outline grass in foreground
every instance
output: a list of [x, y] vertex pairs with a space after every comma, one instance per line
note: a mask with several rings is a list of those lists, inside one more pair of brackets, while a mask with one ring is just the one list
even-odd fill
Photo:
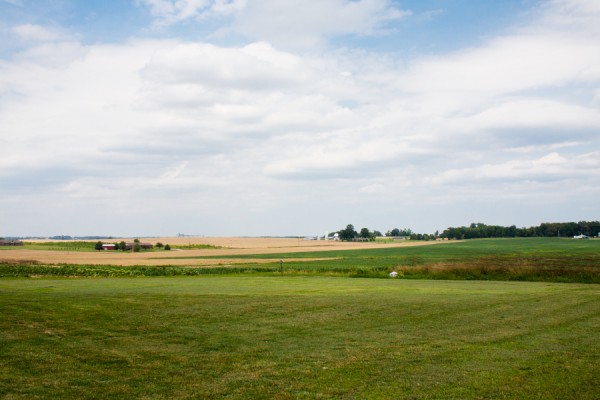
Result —
[[56, 398], [139, 398], [156, 399], [209, 398], [350, 399], [405, 398], [416, 399], [465, 398], [548, 399], [598, 399], [600, 374], [600, 287], [593, 285], [504, 282], [423, 281], [298, 277], [223, 276], [198, 278], [113, 279], [0, 279], [0, 396], [7, 399]]

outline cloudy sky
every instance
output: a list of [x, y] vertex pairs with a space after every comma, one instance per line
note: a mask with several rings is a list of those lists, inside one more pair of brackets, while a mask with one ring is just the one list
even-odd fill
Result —
[[544, 222], [600, 219], [600, 2], [596, 0], [313, 0], [0, 0], [0, 236], [49, 235], [259, 235], [314, 235], [344, 228], [348, 224], [384, 231], [397, 227], [425, 233], [475, 222], [529, 227]]

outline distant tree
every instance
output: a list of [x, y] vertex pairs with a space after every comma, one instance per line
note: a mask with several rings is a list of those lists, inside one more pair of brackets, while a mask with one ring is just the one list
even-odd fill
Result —
[[353, 239], [358, 235], [356, 231], [355, 232], [354, 227], [352, 224], [348, 224], [346, 228], [338, 232], [340, 239], [345, 241], [349, 241]]
[[368, 228], [362, 228], [360, 231], [358, 236], [361, 238], [367, 238], [367, 239], [371, 237], [371, 234]]
[[134, 241], [133, 246], [133, 252], [139, 252], [141, 251], [141, 247], [139, 239], [136, 238]]
[[160, 249], [164, 247], [164, 246], [161, 242], [157, 242], [155, 246], [156, 247]]
[[95, 250], [103, 250], [103, 243], [100, 241], [98, 241], [95, 245]]
[[383, 235], [380, 231], [376, 230], [373, 231], [373, 236], [378, 237], [382, 237]]
[[171, 248], [169, 244], [167, 244], [164, 246], [164, 250], [171, 250]]
[[119, 244], [118, 249], [122, 250], [120, 251], [125, 251], [127, 246], [125, 242], [126, 241], [121, 241]]

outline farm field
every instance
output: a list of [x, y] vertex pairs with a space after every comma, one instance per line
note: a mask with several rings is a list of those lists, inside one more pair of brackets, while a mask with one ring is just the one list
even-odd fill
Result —
[[111, 251], [70, 251], [34, 250], [35, 246], [0, 251], [0, 277], [41, 277], [46, 276], [89, 277], [165, 276], [237, 273], [333, 275], [386, 278], [391, 271], [396, 271], [401, 278], [432, 279], [505, 280], [600, 283], [600, 240], [582, 240], [547, 238], [516, 238], [512, 239], [490, 239], [442, 242], [360, 243], [321, 242], [292, 239], [240, 239], [236, 247], [223, 247], [218, 241], [193, 245], [213, 246], [205, 249], [185, 249], [181, 251], [150, 251], [138, 253]]
[[205, 277], [81, 279], [1, 279], [0, 289], [0, 397], [6, 399], [86, 399], [183, 399], [187, 398], [364, 399], [396, 398], [405, 399], [597, 399], [600, 392], [600, 285], [516, 282], [355, 279], [340, 277], [223, 275]]
[[[191, 266], [212, 266], [225, 263], [229, 265], [244, 263], [265, 263], [264, 257], [256, 261], [249, 259], [236, 259], [236, 256], [257, 254], [261, 255], [277, 253], [296, 253], [338, 250], [356, 250], [421, 246], [439, 244], [443, 242], [404, 241], [391, 243], [326, 241], [306, 240], [300, 238], [164, 238], [145, 238], [141, 240], [154, 244], [159, 242], [180, 247], [170, 252], [143, 252], [137, 253], [113, 251], [93, 251], [92, 241], [89, 247], [73, 246], [66, 247], [70, 242], [61, 243], [47, 240], [37, 240], [34, 245], [28, 245], [23, 248], [14, 247], [4, 248], [0, 253], [0, 260], [32, 260], [44, 264], [74, 264], [131, 266], [135, 265], [156, 266], [168, 265]], [[112, 241], [105, 239], [105, 243], [118, 242], [122, 240], [130, 242], [134, 239], [116, 239]], [[201, 245], [211, 246], [201, 249], [192, 248]], [[222, 256], [227, 261], [219, 261], [215, 256]], [[272, 263], [280, 259], [273, 256]], [[214, 257], [209, 260], [202, 257]]]

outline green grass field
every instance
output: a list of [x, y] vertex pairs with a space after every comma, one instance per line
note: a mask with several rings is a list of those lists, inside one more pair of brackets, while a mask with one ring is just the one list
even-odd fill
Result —
[[[253, 259], [300, 257], [307, 261], [285, 261], [283, 277], [278, 272], [279, 263], [249, 264], [233, 268], [129, 267], [65, 265], [60, 267], [0, 261], [0, 341], [0, 399], [142, 398], [147, 399], [249, 399], [600, 399], [600, 285], [600, 250], [600, 240], [497, 239], [419, 247], [292, 254], [244, 256]], [[362, 276], [384, 278], [390, 270], [401, 271], [403, 279], [366, 279]], [[311, 261], [314, 256], [328, 260]]]
[[95, 251], [94, 247], [95, 243], [93, 242], [79, 241], [60, 241], [56, 242], [24, 242], [24, 245], [16, 247], [14, 246], [0, 246], [0, 250], [13, 250], [17, 249], [40, 250], [63, 251], [80, 251], [91, 252]]
[[600, 286], [594, 285], [516, 282], [355, 279], [340, 277], [210, 276], [185, 278], [53, 279], [2, 279], [0, 285], [0, 395], [4, 399], [113, 398], [178, 399], [192, 398], [361, 399], [400, 398], [407, 399], [597, 399], [600, 393]]

